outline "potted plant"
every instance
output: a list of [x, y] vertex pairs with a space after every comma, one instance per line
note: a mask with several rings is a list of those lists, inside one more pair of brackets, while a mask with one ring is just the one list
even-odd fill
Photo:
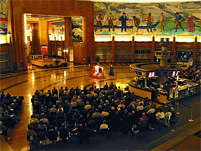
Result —
[[98, 55], [95, 59], [97, 62], [97, 64], [99, 64], [100, 58]]

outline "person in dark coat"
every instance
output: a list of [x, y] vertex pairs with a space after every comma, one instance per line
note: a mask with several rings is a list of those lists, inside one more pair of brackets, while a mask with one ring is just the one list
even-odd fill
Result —
[[59, 136], [65, 143], [66, 139], [67, 138], [69, 137], [69, 132], [68, 128], [66, 128], [64, 123], [62, 123], [62, 127], [60, 128], [60, 132]]
[[49, 140], [53, 142], [57, 140], [58, 134], [53, 125], [52, 124], [47, 132], [46, 136], [50, 139]]
[[122, 27], [121, 28], [121, 32], [123, 32], [123, 28], [126, 33], [126, 21], [128, 20], [128, 16], [127, 18], [125, 11], [123, 14], [119, 19], [120, 22], [121, 20]]
[[77, 133], [77, 138], [79, 143], [83, 143], [83, 142], [85, 139], [88, 143], [89, 141], [89, 130], [84, 126], [82, 125], [84, 124], [79, 124], [79, 125], [76, 131]]
[[113, 66], [111, 64], [110, 69], [109, 75], [112, 75], [113, 77], [114, 73]]

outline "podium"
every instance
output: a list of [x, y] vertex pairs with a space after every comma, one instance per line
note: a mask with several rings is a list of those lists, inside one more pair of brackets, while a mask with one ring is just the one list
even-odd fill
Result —
[[104, 67], [99, 65], [94, 65], [96, 66], [91, 66], [90, 69], [90, 77], [93, 78], [101, 79], [105, 78], [104, 71]]

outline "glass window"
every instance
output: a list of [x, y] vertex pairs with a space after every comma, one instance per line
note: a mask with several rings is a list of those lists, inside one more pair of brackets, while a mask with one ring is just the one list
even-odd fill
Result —
[[57, 54], [58, 56], [62, 56], [62, 54], [61, 47], [57, 47]]

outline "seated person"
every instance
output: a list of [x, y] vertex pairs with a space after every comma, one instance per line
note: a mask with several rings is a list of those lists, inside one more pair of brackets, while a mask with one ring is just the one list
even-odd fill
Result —
[[106, 120], [104, 120], [102, 124], [100, 126], [100, 130], [107, 130], [109, 128], [107, 122], [106, 124]]
[[171, 111], [172, 110], [168, 109], [168, 112], [165, 113], [164, 120], [164, 124], [168, 127], [170, 127], [170, 119], [172, 115]]
[[154, 107], [152, 105], [151, 107], [147, 112], [148, 115], [153, 114], [155, 111]]
[[96, 111], [92, 114], [92, 118], [96, 118], [101, 117], [101, 115], [98, 109], [96, 109]]
[[108, 117], [109, 117], [109, 112], [108, 112], [105, 110], [103, 110], [101, 114], [101, 117], [104, 119]]
[[139, 133], [139, 130], [137, 124], [134, 124], [131, 129], [132, 136], [135, 136], [133, 135]]
[[101, 134], [107, 133], [106, 132], [109, 128], [108, 123], [107, 125], [106, 120], [104, 120], [102, 124], [101, 124], [99, 129], [100, 129]]
[[80, 124], [78, 126], [74, 131], [78, 132], [77, 133], [77, 138], [79, 143], [83, 143], [83, 142], [85, 139], [88, 143], [89, 141], [89, 131], [84, 125]]
[[28, 128], [27, 135], [27, 139], [29, 142], [30, 140], [32, 144], [36, 143], [37, 141], [37, 134], [33, 129], [33, 125], [29, 125]]
[[83, 108], [86, 110], [90, 110], [91, 108], [91, 106], [87, 100], [85, 107]]
[[49, 140], [53, 142], [57, 140], [58, 135], [57, 131], [56, 131], [54, 126], [52, 124], [47, 132], [46, 136], [50, 139]]
[[0, 121], [0, 135], [5, 135], [3, 136], [7, 135], [7, 130], [6, 125], [5, 127], [2, 123], [2, 121]]
[[143, 117], [141, 118], [140, 119], [138, 124], [138, 128], [139, 130], [144, 129], [148, 129], [148, 120], [145, 120], [147, 119]]
[[156, 114], [156, 120], [161, 121], [159, 120], [164, 120], [164, 116], [165, 116], [163, 111], [162, 111], [160, 108]]
[[40, 121], [38, 127], [38, 133], [42, 132], [46, 132], [47, 130], [47, 126], [42, 122], [44, 121]]
[[67, 137], [68, 139], [69, 135], [69, 131], [67, 127], [66, 128], [64, 123], [62, 123], [62, 125], [60, 129], [60, 132], [59, 137], [62, 138], [62, 139], [65, 143], [66, 139]]

